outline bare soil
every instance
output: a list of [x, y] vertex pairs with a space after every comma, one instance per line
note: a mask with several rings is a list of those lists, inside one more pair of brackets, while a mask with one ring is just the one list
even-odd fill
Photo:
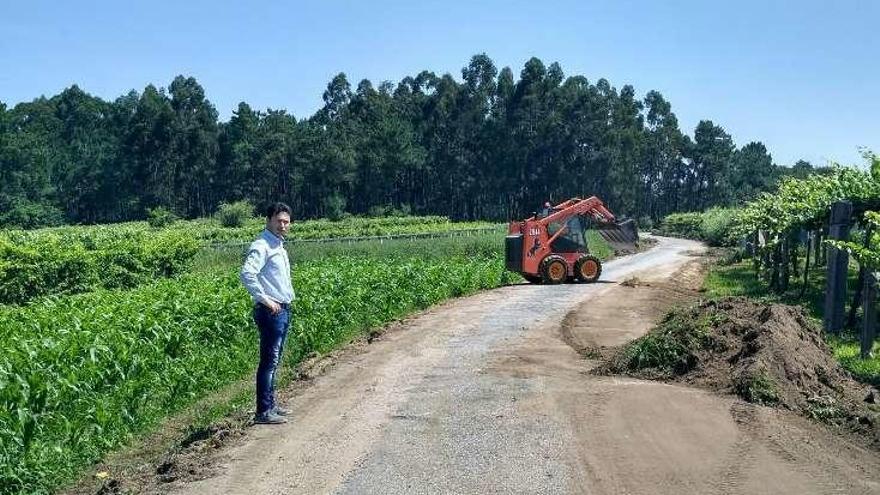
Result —
[[[854, 381], [834, 358], [831, 350], [823, 340], [820, 328], [808, 318], [803, 309], [780, 304], [770, 304], [742, 298], [727, 298], [717, 301], [706, 301], [669, 316], [655, 331], [674, 331], [705, 332], [697, 341], [692, 341], [686, 357], [674, 369], [629, 369], [626, 347], [610, 360], [605, 370], [648, 378], [657, 377], [739, 396], [748, 401], [777, 406], [863, 436], [869, 446], [880, 451], [880, 405], [876, 404], [878, 392], [871, 387]], [[705, 322], [705, 329], [696, 327], [697, 322]]]

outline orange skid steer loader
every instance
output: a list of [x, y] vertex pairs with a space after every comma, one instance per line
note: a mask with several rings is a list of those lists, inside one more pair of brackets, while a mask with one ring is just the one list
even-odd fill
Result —
[[594, 196], [586, 199], [574, 198], [554, 206], [546, 204], [542, 212], [524, 220], [511, 222], [505, 244], [507, 269], [519, 273], [529, 282], [536, 283], [558, 284], [566, 281], [595, 282], [599, 278], [602, 268], [600, 260], [589, 253], [585, 235], [587, 229], [591, 226], [616, 250], [635, 250], [638, 240], [637, 228], [632, 220], [617, 222], [614, 216], [599, 199]]

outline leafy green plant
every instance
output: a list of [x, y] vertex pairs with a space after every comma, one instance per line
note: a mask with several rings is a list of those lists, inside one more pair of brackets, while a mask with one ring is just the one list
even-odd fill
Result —
[[[82, 468], [168, 415], [227, 383], [249, 376], [256, 362], [257, 343], [250, 316], [252, 305], [234, 273], [166, 279], [131, 291], [106, 291], [46, 300], [31, 306], [0, 308], [0, 481], [1, 493], [46, 493], [76, 474]], [[293, 272], [297, 295], [285, 362], [290, 366], [313, 352], [324, 353], [364, 331], [449, 298], [515, 281], [519, 277], [505, 270], [501, 257], [453, 256], [424, 259], [412, 257], [390, 261], [363, 256], [344, 256], [298, 264]]]
[[252, 219], [254, 210], [253, 206], [248, 201], [239, 201], [229, 204], [224, 203], [220, 205], [215, 215], [220, 224], [224, 227], [231, 228], [236, 228], [241, 227], [246, 224], [248, 220]]
[[[451, 222], [447, 217], [437, 216], [379, 217], [344, 217], [339, 220], [322, 219], [301, 221], [295, 219], [289, 235], [289, 239], [312, 239], [379, 236], [434, 233], [493, 227], [498, 225], [487, 222]], [[55, 235], [97, 245], [109, 238], [134, 236], [146, 233], [152, 235], [157, 232], [146, 222], [125, 222], [127, 223], [83, 226], [66, 226], [27, 231], [23, 230], [0, 230], [0, 238], [23, 244], [39, 242], [47, 235]], [[240, 227], [223, 227], [213, 218], [177, 221], [161, 230], [179, 233], [209, 243], [238, 242], [249, 242], [265, 227], [265, 219], [249, 217]]]
[[147, 221], [150, 226], [154, 228], [161, 228], [166, 227], [178, 220], [178, 216], [169, 209], [163, 206], [159, 206], [147, 210]]
[[740, 376], [734, 386], [737, 394], [750, 402], [765, 405], [773, 405], [779, 402], [780, 399], [777, 385], [765, 370], [759, 370], [757, 372]]
[[36, 203], [24, 200], [19, 200], [11, 205], [4, 211], [0, 210], [0, 227], [11, 228], [36, 229], [55, 226], [63, 224], [65, 220], [65, 216], [61, 210], [54, 206]]
[[826, 242], [831, 246], [846, 251], [856, 259], [861, 266], [873, 271], [880, 270], [880, 213], [872, 211], [867, 211], [864, 215], [865, 222], [870, 228], [870, 237], [867, 243], [850, 241], [845, 241], [827, 240]]
[[344, 219], [346, 204], [346, 199], [341, 194], [334, 194], [324, 199], [324, 205], [327, 218], [333, 221], [338, 221]]
[[749, 203], [737, 217], [737, 232], [742, 235], [748, 235], [760, 229], [769, 232], [772, 236], [781, 235], [796, 227], [815, 228], [823, 222], [832, 203], [839, 200], [868, 201], [880, 198], [880, 183], [874, 181], [870, 173], [850, 168], [837, 167], [829, 174], [814, 174], [804, 179], [786, 178], [781, 181], [777, 191], [773, 194], [765, 193], [757, 199]]
[[674, 374], [682, 374], [696, 366], [696, 350], [711, 346], [714, 341], [711, 337], [709, 330], [723, 321], [723, 315], [711, 315], [695, 321], [686, 309], [679, 309], [668, 313], [656, 329], [629, 344], [624, 351], [622, 365], [629, 370], [655, 369], [661, 373]]
[[732, 246], [736, 245], [738, 238], [735, 231], [737, 210], [730, 208], [724, 208], [714, 207], [702, 213], [700, 226], [701, 238], [705, 240], [710, 246]]
[[[251, 241], [264, 226], [260, 219], [248, 219], [243, 227], [225, 229], [205, 220], [179, 221], [160, 230], [153, 229], [143, 222], [113, 225], [65, 227], [30, 231], [17, 230], [0, 231], [0, 304], [22, 304], [43, 296], [79, 293], [102, 288], [132, 288], [160, 277], [169, 277], [184, 273], [201, 247], [210, 242]], [[451, 223], [444, 217], [398, 217], [373, 219], [352, 218], [337, 222], [322, 220], [295, 222], [291, 239], [338, 238], [368, 236], [457, 232], [494, 226], [484, 222]], [[241, 244], [230, 247], [240, 253]]]
[[657, 228], [658, 233], [662, 235], [669, 235], [678, 236], [695, 239], [701, 239], [702, 215], [698, 212], [691, 212], [689, 213], [679, 213], [671, 214], [665, 217]]
[[739, 236], [736, 230], [738, 209], [714, 207], [704, 212], [695, 212], [671, 214], [664, 218], [656, 229], [658, 234], [676, 236], [706, 241], [710, 246], [732, 246], [736, 244]]
[[39, 242], [13, 242], [0, 236], [0, 304], [22, 304], [43, 296], [81, 293], [102, 288], [131, 288], [158, 278], [175, 276], [184, 272], [190, 265], [202, 245], [199, 241], [177, 232], [165, 231], [154, 234], [145, 232], [105, 236], [98, 240], [47, 234], [39, 237]]
[[846, 417], [847, 414], [845, 410], [835, 398], [828, 396], [815, 396], [807, 398], [807, 403], [806, 412], [811, 418], [828, 423], [833, 423], [838, 420]]

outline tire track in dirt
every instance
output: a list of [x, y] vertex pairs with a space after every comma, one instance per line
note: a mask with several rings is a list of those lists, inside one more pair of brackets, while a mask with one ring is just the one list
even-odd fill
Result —
[[[706, 493], [710, 494], [799, 493], [880, 493], [880, 464], [875, 454], [859, 445], [793, 413], [749, 404], [737, 399], [683, 386], [621, 377], [596, 377], [581, 384], [588, 389], [603, 387], [607, 393], [601, 415], [595, 415], [577, 433], [578, 440], [588, 452], [587, 456], [591, 475], [592, 493]], [[693, 301], [699, 294], [695, 291], [699, 264], [688, 263], [667, 280], [648, 279], [627, 282], [606, 292], [603, 298], [607, 306], [597, 309], [586, 304], [566, 317], [562, 337], [587, 358], [589, 368], [598, 363], [593, 358], [609, 354], [618, 346], [636, 337], [672, 305]], [[673, 280], [679, 283], [675, 292], [668, 289]], [[608, 453], [603, 446], [607, 442], [615, 447]]]

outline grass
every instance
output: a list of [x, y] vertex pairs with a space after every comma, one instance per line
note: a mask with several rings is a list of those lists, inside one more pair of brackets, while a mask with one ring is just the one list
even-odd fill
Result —
[[[808, 284], [803, 298], [798, 298], [802, 284], [802, 276], [796, 280], [792, 279], [790, 290], [782, 294], [777, 294], [770, 290], [764, 280], [759, 280], [749, 260], [725, 265], [714, 265], [705, 278], [703, 288], [707, 297], [716, 298], [731, 296], [744, 296], [771, 303], [779, 303], [802, 306], [807, 310], [810, 316], [820, 323], [822, 319], [825, 291], [825, 271], [822, 267], [811, 271], [808, 277]], [[827, 335], [826, 340], [838, 361], [857, 379], [865, 383], [880, 386], [880, 343], [874, 342], [873, 357], [864, 360], [860, 359], [858, 335], [850, 329], [839, 336]], [[858, 275], [857, 269], [852, 263], [849, 268], [848, 281], [848, 294], [852, 295], [857, 283]]]
[[601, 260], [606, 260], [610, 258], [614, 255], [614, 251], [602, 237], [594, 230], [588, 230], [586, 233], [587, 241], [587, 245], [591, 254], [597, 257]]
[[855, 336], [845, 336], [841, 337], [829, 336], [828, 341], [833, 350], [836, 359], [858, 380], [880, 387], [880, 342], [875, 341], [873, 348], [873, 358], [864, 360], [860, 358], [860, 347], [859, 342], [855, 340]]
[[711, 314], [695, 320], [687, 309], [676, 309], [667, 314], [655, 330], [629, 344], [621, 364], [625, 368], [631, 370], [639, 370], [652, 369], [664, 375], [685, 373], [696, 365], [693, 351], [713, 344], [709, 332], [711, 328], [723, 321], [723, 314]]
[[765, 405], [773, 405], [778, 403], [780, 399], [777, 385], [773, 381], [765, 370], [761, 370], [754, 374], [742, 377], [735, 386], [736, 392], [747, 401], [754, 403]]

